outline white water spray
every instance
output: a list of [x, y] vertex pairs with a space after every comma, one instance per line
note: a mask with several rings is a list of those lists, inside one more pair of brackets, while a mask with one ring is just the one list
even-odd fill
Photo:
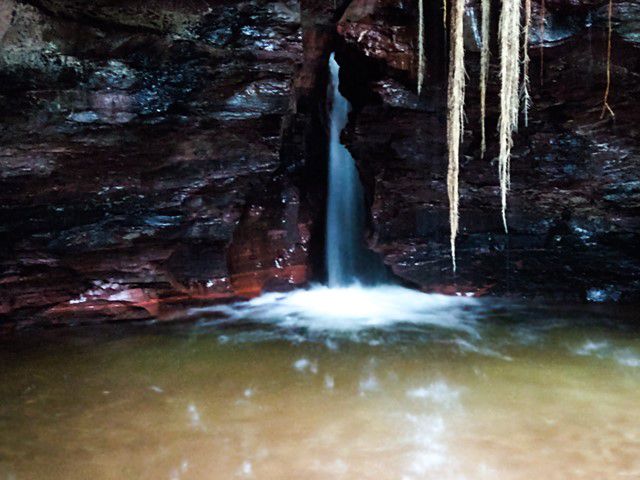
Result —
[[398, 325], [411, 326], [431, 326], [449, 330], [465, 332], [476, 338], [476, 320], [482, 305], [476, 298], [435, 294], [428, 294], [398, 286], [363, 287], [358, 284], [346, 287], [332, 288], [317, 286], [308, 290], [297, 290], [285, 293], [266, 293], [249, 301], [228, 305], [220, 305], [190, 310], [190, 315], [201, 315], [205, 313], [221, 313], [227, 319], [265, 323], [287, 328], [304, 328], [311, 331], [332, 332], [354, 332], [371, 329], [395, 329]]

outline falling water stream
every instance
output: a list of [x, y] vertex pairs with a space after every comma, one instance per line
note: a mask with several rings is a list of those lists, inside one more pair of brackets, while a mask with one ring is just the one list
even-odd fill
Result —
[[327, 283], [329, 287], [345, 286], [357, 280], [362, 256], [362, 242], [361, 237], [364, 227], [364, 200], [362, 187], [354, 160], [340, 139], [341, 133], [347, 123], [350, 106], [339, 90], [339, 66], [332, 52], [329, 63], [330, 71], [330, 83], [329, 88], [330, 108], [329, 121], [330, 125], [329, 140], [330, 144], [328, 186], [326, 248]]
[[640, 479], [640, 328], [635, 311], [586, 308], [546, 308], [458, 296], [431, 295], [392, 285], [361, 286], [371, 262], [363, 243], [364, 205], [355, 163], [339, 140], [350, 107], [338, 90], [338, 65], [331, 56], [331, 143], [327, 241], [328, 285], [285, 293], [268, 293], [250, 301], [192, 309], [177, 323], [26, 331], [0, 338], [0, 480], [222, 480], [243, 479], [284, 480], [535, 480]]

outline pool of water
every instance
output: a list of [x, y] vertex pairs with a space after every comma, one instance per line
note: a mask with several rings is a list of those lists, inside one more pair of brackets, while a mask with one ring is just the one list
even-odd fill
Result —
[[547, 308], [432, 296], [403, 296], [401, 291], [379, 291], [371, 295], [357, 290], [343, 290], [336, 296], [326, 291], [270, 296], [247, 304], [190, 311], [186, 323], [22, 331], [0, 339], [0, 479], [94, 480], [151, 479], [397, 479], [640, 479], [640, 330], [633, 313], [591, 308]]

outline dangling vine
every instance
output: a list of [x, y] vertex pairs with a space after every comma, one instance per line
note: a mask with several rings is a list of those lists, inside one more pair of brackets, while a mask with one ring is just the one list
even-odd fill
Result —
[[463, 133], [465, 85], [464, 52], [463, 23], [465, 0], [454, 0], [452, 7], [452, 18], [450, 32], [450, 55], [449, 64], [448, 87], [447, 130], [448, 160], [447, 188], [450, 208], [449, 214], [450, 220], [450, 240], [453, 271], [456, 272], [456, 252], [455, 245], [459, 220], [459, 164], [460, 146]]
[[418, 59], [417, 92], [420, 96], [424, 80], [425, 72], [425, 63], [424, 40], [424, 0], [418, 0], [418, 13], [419, 17], [418, 24]]
[[530, 85], [529, 76], [529, 65], [530, 61], [529, 52], [529, 39], [531, 24], [531, 17], [532, 9], [531, 0], [525, 0], [524, 5], [525, 14], [523, 48], [523, 73], [522, 96], [522, 106], [523, 110], [525, 127], [528, 127], [528, 114], [531, 103], [531, 98], [529, 92]]
[[446, 32], [447, 28], [447, 0], [443, 0], [443, 24], [445, 32]]
[[481, 47], [480, 70], [480, 96], [481, 118], [481, 157], [483, 159], [486, 151], [486, 133], [485, 128], [486, 106], [486, 89], [489, 71], [490, 41], [490, 20], [491, 0], [482, 0], [481, 5], [482, 14], [481, 23], [481, 39], [482, 43]]
[[540, 10], [539, 31], [540, 40], [539, 49], [539, 78], [540, 86], [544, 85], [544, 45], [545, 25], [545, 21], [546, 9], [545, 0], [541, 0]]
[[612, 16], [613, 4], [612, 0], [609, 0], [608, 9], [608, 24], [607, 47], [606, 77], [606, 87], [603, 100], [603, 106], [600, 119], [603, 119], [608, 111], [612, 118], [616, 116], [614, 113], [608, 102], [611, 84], [611, 64], [612, 42]]
[[508, 232], [506, 216], [507, 200], [507, 193], [510, 187], [510, 165], [512, 142], [512, 133], [517, 130], [519, 99], [520, 61], [520, 0], [503, 0], [499, 24], [500, 61], [501, 59], [500, 74], [501, 82], [500, 99], [501, 111], [499, 123], [499, 177], [501, 194], [502, 216], [505, 232]]

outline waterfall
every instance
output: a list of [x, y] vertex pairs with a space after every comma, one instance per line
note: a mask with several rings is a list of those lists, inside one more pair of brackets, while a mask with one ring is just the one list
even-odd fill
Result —
[[364, 247], [363, 235], [365, 224], [365, 209], [363, 189], [354, 159], [340, 140], [341, 133], [346, 125], [351, 107], [349, 102], [339, 91], [339, 66], [332, 53], [329, 61], [330, 79], [328, 94], [330, 105], [330, 137], [326, 240], [326, 256], [327, 280], [329, 287], [338, 287], [360, 282], [374, 282], [384, 279], [384, 268], [378, 258]]
[[332, 53], [329, 61], [330, 73], [330, 82], [328, 95], [330, 102], [330, 138], [326, 243], [326, 264], [328, 276], [328, 285], [332, 287], [348, 285], [355, 282], [358, 277], [358, 268], [361, 246], [361, 237], [364, 226], [364, 205], [363, 190], [354, 160], [344, 145], [340, 144], [340, 135], [347, 123], [350, 106], [349, 102], [339, 93], [339, 66]]
[[213, 314], [214, 322], [219, 322], [220, 315], [236, 320], [247, 320], [320, 331], [338, 330], [343, 331], [354, 331], [362, 329], [383, 329], [398, 323], [416, 322], [440, 325], [467, 331], [469, 327], [457, 321], [453, 311], [477, 304], [475, 299], [424, 293], [398, 285], [396, 280], [387, 270], [379, 255], [367, 248], [365, 241], [366, 211], [364, 191], [355, 162], [346, 147], [340, 143], [340, 136], [347, 123], [351, 105], [339, 91], [339, 66], [332, 53], [329, 60], [330, 80], [327, 92], [329, 121], [329, 158], [325, 261], [327, 273], [327, 285], [313, 285], [309, 288], [282, 293], [265, 293], [249, 301], [188, 310], [190, 315]]

